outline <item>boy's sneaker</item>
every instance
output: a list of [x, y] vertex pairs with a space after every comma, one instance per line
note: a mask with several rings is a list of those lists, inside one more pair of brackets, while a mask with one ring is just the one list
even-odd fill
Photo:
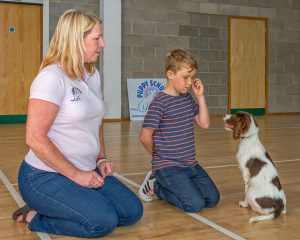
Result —
[[138, 194], [142, 200], [147, 202], [151, 201], [155, 199], [157, 199], [157, 197], [154, 192], [154, 183], [156, 180], [156, 179], [152, 174], [152, 170], [150, 170], [147, 174], [142, 185], [140, 186]]

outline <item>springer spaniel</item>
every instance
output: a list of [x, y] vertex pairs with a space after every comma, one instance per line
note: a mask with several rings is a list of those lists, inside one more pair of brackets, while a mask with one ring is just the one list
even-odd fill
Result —
[[234, 115], [226, 115], [223, 119], [225, 123], [224, 128], [227, 130], [233, 131], [233, 139], [241, 139], [236, 157], [238, 162], [238, 165], [241, 171], [245, 185], [245, 200], [238, 203], [242, 207], [250, 207], [254, 210], [264, 215], [253, 217], [249, 219], [249, 223], [256, 221], [277, 218], [281, 213], [286, 214], [286, 197], [279, 180], [278, 173], [272, 160], [259, 139], [258, 135], [259, 129], [253, 117], [249, 113], [243, 112], [239, 112]]

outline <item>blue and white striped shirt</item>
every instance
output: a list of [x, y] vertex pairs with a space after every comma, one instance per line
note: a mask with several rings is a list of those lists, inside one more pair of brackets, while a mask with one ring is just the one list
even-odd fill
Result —
[[186, 167], [194, 166], [197, 162], [195, 158], [194, 125], [194, 118], [199, 112], [199, 106], [195, 102], [190, 93], [182, 94], [178, 96], [172, 96], [160, 91], [152, 101], [149, 107], [143, 123], [143, 128], [150, 128], [155, 129], [153, 136], [154, 146], [152, 157], [152, 170], [154, 171], [162, 168], [171, 166]]

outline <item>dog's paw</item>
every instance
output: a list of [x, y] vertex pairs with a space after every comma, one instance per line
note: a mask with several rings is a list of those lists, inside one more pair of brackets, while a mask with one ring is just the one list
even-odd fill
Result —
[[281, 213], [284, 214], [288, 213], [287, 212], [286, 206], [282, 211]]
[[245, 208], [249, 207], [249, 205], [247, 201], [239, 201], [239, 206]]

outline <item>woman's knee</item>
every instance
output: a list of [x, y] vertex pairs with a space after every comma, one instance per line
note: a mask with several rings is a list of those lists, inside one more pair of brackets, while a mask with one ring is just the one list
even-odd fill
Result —
[[136, 203], [134, 208], [131, 214], [131, 218], [132, 220], [130, 224], [130, 225], [135, 223], [139, 220], [140, 220], [143, 214], [143, 206], [141, 201], [139, 199]]
[[133, 201], [130, 207], [127, 207], [126, 212], [123, 217], [120, 217], [119, 220], [119, 226], [127, 226], [135, 224], [138, 220], [140, 220], [143, 215], [143, 206], [141, 201], [137, 198], [136, 201]]
[[93, 222], [89, 223], [87, 229], [88, 233], [86, 237], [101, 237], [106, 235], [112, 232], [118, 225], [118, 219], [117, 215], [113, 214], [109, 215], [104, 216], [106, 217], [100, 217], [99, 215], [99, 219], [94, 219]]

